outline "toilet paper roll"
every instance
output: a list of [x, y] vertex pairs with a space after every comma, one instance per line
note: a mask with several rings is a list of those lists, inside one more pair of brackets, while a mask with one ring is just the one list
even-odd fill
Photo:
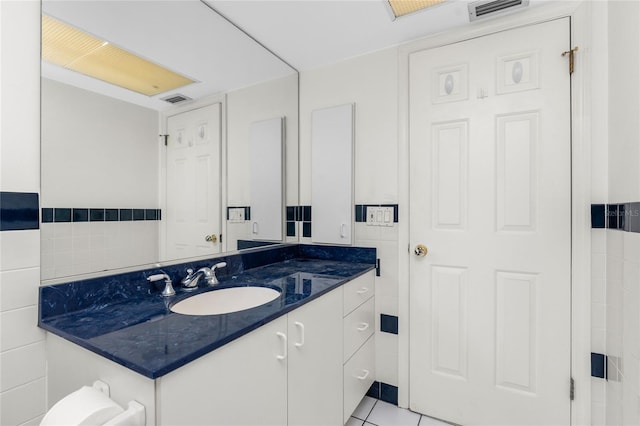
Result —
[[82, 388], [68, 395], [56, 403], [47, 413], [40, 424], [40, 426], [67, 426], [78, 425], [89, 426], [102, 425], [124, 411], [121, 407], [103, 393], [93, 387], [83, 386]]

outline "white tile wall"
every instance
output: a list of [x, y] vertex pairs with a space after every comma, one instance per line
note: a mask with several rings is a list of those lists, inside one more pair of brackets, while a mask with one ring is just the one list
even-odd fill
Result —
[[154, 263], [158, 257], [158, 250], [160, 221], [124, 221], [122, 222], [85, 222], [63, 223], [45, 223], [41, 225], [42, 243], [42, 280], [103, 270], [120, 268], [140, 264]]

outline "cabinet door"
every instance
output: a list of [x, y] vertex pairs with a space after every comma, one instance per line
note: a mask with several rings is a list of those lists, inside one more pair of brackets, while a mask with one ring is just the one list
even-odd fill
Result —
[[295, 310], [288, 314], [289, 357], [288, 364], [288, 424], [293, 426], [308, 425], [342, 425], [343, 397], [342, 390], [343, 386], [342, 367], [343, 345], [342, 328], [342, 288], [338, 288], [312, 302]]
[[312, 205], [312, 241], [317, 243], [340, 244], [351, 245], [353, 201], [353, 104], [312, 111], [312, 163], [311, 167]]
[[238, 339], [198, 359], [159, 379], [157, 389], [158, 425], [253, 425], [285, 425], [287, 421], [287, 374], [286, 339], [287, 319], [283, 316]]

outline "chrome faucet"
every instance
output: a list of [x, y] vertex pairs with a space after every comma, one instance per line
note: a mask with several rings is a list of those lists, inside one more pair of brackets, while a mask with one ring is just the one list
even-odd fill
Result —
[[171, 278], [164, 271], [160, 271], [160, 273], [152, 275], [146, 278], [148, 281], [154, 283], [161, 280], [164, 280], [165, 286], [161, 294], [163, 297], [167, 297], [175, 295], [175, 291], [172, 285]]
[[225, 267], [227, 262], [221, 262], [214, 265], [210, 268], [206, 267], [202, 267], [194, 273], [192, 269], [187, 269], [187, 276], [181, 280], [181, 284], [185, 290], [190, 291], [194, 290], [198, 287], [198, 283], [201, 276], [203, 276], [207, 285], [212, 286], [219, 284], [219, 282], [214, 272], [219, 268]]

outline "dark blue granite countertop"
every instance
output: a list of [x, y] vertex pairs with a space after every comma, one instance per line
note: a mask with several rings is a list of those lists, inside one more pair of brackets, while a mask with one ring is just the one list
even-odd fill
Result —
[[[219, 275], [221, 282], [219, 286], [201, 288], [194, 292], [187, 292], [175, 285], [177, 295], [167, 298], [160, 296], [159, 290], [147, 282], [145, 277], [157, 272], [157, 269], [86, 281], [40, 287], [40, 327], [64, 338], [152, 379], [162, 376], [215, 349], [253, 330], [374, 268], [375, 260], [375, 249], [339, 248], [334, 253], [330, 248], [298, 245], [262, 250], [247, 254], [236, 255], [214, 259], [228, 261], [228, 272]], [[280, 297], [264, 305], [244, 311], [220, 315], [192, 316], [174, 313], [169, 310], [172, 305], [190, 296], [204, 292], [228, 287], [256, 285], [274, 288], [281, 291]], [[197, 263], [172, 268], [172, 282], [179, 282], [181, 268], [199, 267]], [[254, 254], [262, 259], [256, 260]]]

